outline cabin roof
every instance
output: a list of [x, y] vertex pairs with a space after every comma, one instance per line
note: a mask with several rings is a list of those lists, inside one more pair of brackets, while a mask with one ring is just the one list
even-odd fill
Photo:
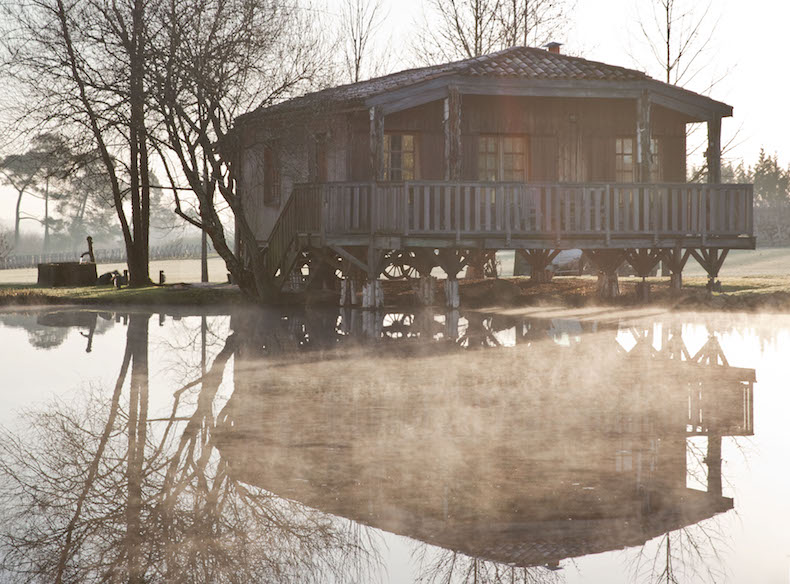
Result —
[[[266, 107], [261, 107], [239, 118], [259, 117], [308, 110], [324, 111], [340, 108], [354, 109], [382, 104], [388, 113], [440, 98], [450, 84], [460, 86], [462, 93], [596, 97], [632, 97], [644, 89], [668, 95], [668, 103], [656, 102], [671, 108], [675, 102], [694, 102], [694, 108], [685, 112], [694, 118], [707, 119], [709, 110], [720, 115], [732, 115], [732, 107], [706, 97], [650, 78], [644, 72], [531, 47], [519, 46], [478, 57], [437, 65], [407, 70], [355, 83], [329, 88]], [[492, 86], [490, 82], [492, 78], [498, 81]], [[399, 105], [388, 104], [397, 100]]]

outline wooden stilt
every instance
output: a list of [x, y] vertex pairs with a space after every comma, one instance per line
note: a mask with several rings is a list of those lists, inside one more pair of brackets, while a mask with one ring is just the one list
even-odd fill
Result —
[[437, 257], [437, 262], [447, 275], [447, 279], [445, 282], [445, 302], [447, 307], [451, 309], [457, 309], [460, 305], [460, 298], [458, 282], [458, 273], [466, 266], [467, 256], [457, 249], [446, 248], [438, 250]]
[[670, 271], [670, 287], [674, 290], [680, 290], [682, 287], [682, 272], [690, 256], [691, 250], [684, 251], [679, 247], [668, 250], [664, 250], [664, 263]]
[[691, 248], [690, 253], [706, 271], [709, 278], [707, 287], [709, 292], [717, 291], [715, 290], [720, 287], [720, 283], [715, 282], [720, 270], [728, 254], [729, 249], [711, 248], [702, 248], [698, 250]]
[[530, 265], [531, 271], [530, 280], [537, 283], [544, 283], [551, 280], [552, 274], [548, 268], [561, 250], [541, 249], [530, 250], [524, 249], [516, 250], [517, 257], [521, 257]]
[[437, 263], [435, 251], [431, 249], [418, 249], [413, 251], [412, 265], [419, 274], [419, 278], [413, 288], [417, 297], [418, 302], [423, 306], [432, 306], [434, 302], [435, 292], [436, 278], [430, 275]]
[[598, 271], [598, 287], [597, 291], [600, 298], [605, 299], [611, 299], [619, 296], [619, 286], [617, 270], [625, 259], [625, 250], [618, 250], [605, 249], [603, 250], [585, 250], [584, 252], [588, 258]]
[[626, 261], [633, 267], [637, 274], [642, 278], [642, 282], [637, 285], [637, 296], [641, 301], [645, 302], [649, 301], [650, 295], [650, 286], [645, 280], [647, 276], [651, 275], [663, 256], [663, 252], [658, 249], [630, 249], [625, 252]]

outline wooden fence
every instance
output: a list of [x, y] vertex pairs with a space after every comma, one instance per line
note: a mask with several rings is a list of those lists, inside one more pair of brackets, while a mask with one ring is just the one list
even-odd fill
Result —
[[[34, 268], [40, 263], [69, 262], [78, 262], [82, 251], [69, 251], [45, 254], [16, 254], [0, 259], [0, 269]], [[150, 247], [149, 258], [153, 260], [176, 259], [192, 259], [200, 257], [200, 244], [175, 244]], [[126, 262], [126, 249], [110, 249], [95, 247], [94, 254], [98, 263], [121, 263]], [[209, 243], [209, 254], [213, 252]]]

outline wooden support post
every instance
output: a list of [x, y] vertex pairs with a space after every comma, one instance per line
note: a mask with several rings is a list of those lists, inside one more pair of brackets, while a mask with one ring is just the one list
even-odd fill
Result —
[[721, 117], [717, 116], [707, 122], [708, 134], [708, 145], [706, 155], [708, 170], [708, 182], [712, 184], [721, 184]]
[[366, 280], [363, 286], [362, 297], [362, 308], [377, 310], [383, 307], [383, 291], [379, 277], [381, 273], [384, 253], [372, 246], [368, 246], [367, 261]]
[[645, 89], [637, 99], [636, 158], [635, 175], [636, 182], [646, 183], [650, 182], [651, 178], [651, 106], [649, 98], [649, 92]]
[[709, 292], [718, 291], [717, 288], [720, 288], [720, 282], [715, 282], [720, 270], [728, 254], [729, 249], [709, 248], [702, 248], [699, 250], [691, 249], [690, 253], [707, 272], [709, 279], [707, 287]]
[[445, 293], [446, 307], [452, 309], [458, 309], [460, 305], [459, 283], [457, 278], [448, 278], [445, 283]]
[[531, 272], [530, 278], [532, 282], [539, 283], [544, 283], [550, 281], [553, 274], [548, 268], [561, 250], [540, 249], [532, 250], [518, 249], [515, 256], [523, 258], [530, 266]]
[[682, 272], [690, 255], [690, 250], [684, 251], [680, 247], [664, 251], [664, 263], [670, 272], [670, 287], [674, 290], [682, 290]]
[[626, 260], [634, 269], [638, 276], [642, 278], [642, 282], [637, 284], [637, 296], [641, 301], [645, 302], [649, 301], [650, 293], [650, 286], [645, 280], [653, 271], [663, 256], [663, 252], [658, 249], [630, 249], [626, 251]]
[[588, 258], [598, 271], [598, 294], [601, 299], [612, 299], [619, 296], [619, 286], [617, 270], [625, 258], [625, 250], [585, 250], [584, 252]]
[[460, 180], [461, 170], [461, 96], [457, 87], [451, 86], [448, 89], [448, 96], [444, 101], [444, 114], [443, 121], [445, 140], [445, 181], [455, 181]]
[[433, 249], [416, 249], [411, 252], [412, 256], [411, 264], [420, 275], [416, 283], [416, 287], [413, 287], [419, 303], [424, 306], [432, 306], [435, 298], [435, 292], [436, 278], [431, 275], [431, 271], [436, 265], [436, 256]]
[[384, 175], [386, 170], [384, 158], [384, 116], [383, 109], [379, 106], [374, 106], [369, 109], [370, 123], [370, 153], [371, 179], [375, 181], [387, 179]]
[[446, 312], [445, 319], [445, 337], [446, 339], [454, 342], [458, 340], [459, 334], [459, 319], [460, 315], [458, 309], [451, 309]]
[[460, 250], [449, 248], [438, 249], [437, 262], [448, 276], [445, 282], [445, 298], [447, 308], [456, 309], [460, 306], [460, 294], [458, 280], [458, 274], [466, 264], [467, 259]]

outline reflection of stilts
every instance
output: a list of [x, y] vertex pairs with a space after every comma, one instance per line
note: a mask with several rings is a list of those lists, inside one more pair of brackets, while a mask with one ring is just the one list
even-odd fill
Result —
[[691, 361], [691, 357], [686, 347], [682, 337], [682, 326], [678, 323], [674, 323], [672, 327], [666, 326], [662, 326], [662, 348], [661, 352], [667, 359]]
[[496, 338], [492, 329], [492, 318], [483, 314], [477, 313], [470, 313], [466, 315], [467, 323], [467, 327], [463, 335], [459, 338], [457, 342], [469, 348], [478, 347], [497, 347], [502, 345]]
[[706, 342], [692, 358], [691, 360], [697, 363], [710, 365], [711, 364], [715, 365], [718, 364], [725, 366], [729, 366], [728, 362], [724, 354], [718, 339], [715, 335], [711, 334]]

